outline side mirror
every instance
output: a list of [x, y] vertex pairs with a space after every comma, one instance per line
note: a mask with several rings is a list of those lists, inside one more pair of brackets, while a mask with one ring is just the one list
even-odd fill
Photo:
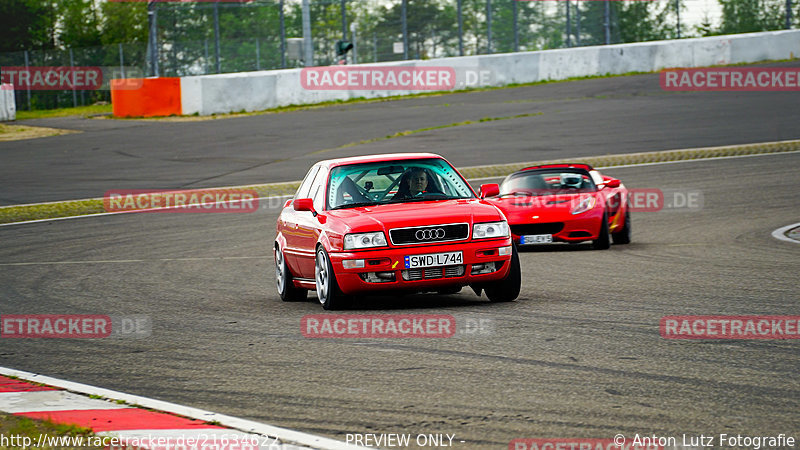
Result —
[[314, 208], [312, 198], [300, 198], [302, 199], [297, 199], [293, 201], [293, 206], [294, 210], [299, 211], [310, 211], [316, 218], [317, 214], [318, 214]]
[[480, 186], [480, 198], [490, 197], [499, 195], [500, 191], [499, 189], [499, 185], [495, 183], [488, 184], [484, 184]]
[[605, 182], [605, 186], [608, 188], [618, 188], [620, 185], [621, 184], [619, 179], [610, 179]]

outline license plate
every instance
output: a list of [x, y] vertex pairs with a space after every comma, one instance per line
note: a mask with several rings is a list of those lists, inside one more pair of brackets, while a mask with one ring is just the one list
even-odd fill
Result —
[[538, 244], [551, 243], [553, 242], [552, 234], [542, 234], [538, 235], [526, 235], [520, 236], [520, 245], [534, 244]]
[[463, 254], [460, 250], [456, 252], [437, 253], [431, 254], [413, 255], [405, 256], [404, 258], [405, 268], [410, 269], [442, 266], [463, 264]]

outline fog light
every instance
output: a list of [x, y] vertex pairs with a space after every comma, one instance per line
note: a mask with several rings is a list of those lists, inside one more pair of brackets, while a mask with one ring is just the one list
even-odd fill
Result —
[[471, 268], [471, 274], [476, 275], [490, 273], [496, 271], [496, 266], [495, 262], [488, 262], [486, 263], [473, 264]]
[[391, 282], [395, 281], [395, 272], [369, 272], [367, 273], [361, 273], [360, 276], [365, 282], [374, 283], [378, 283]]
[[501, 247], [498, 249], [499, 253], [499, 255], [504, 256], [511, 255], [512, 253], [512, 247], [510, 246], [506, 246], [508, 247]]
[[357, 259], [359, 260], [343, 260], [343, 267], [346, 269], [364, 268], [365, 266], [365, 260], [361, 259]]

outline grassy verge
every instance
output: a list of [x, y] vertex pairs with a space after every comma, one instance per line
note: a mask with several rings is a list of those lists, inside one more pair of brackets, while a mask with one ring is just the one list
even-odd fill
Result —
[[77, 107], [46, 110], [41, 110], [23, 111], [17, 110], [16, 117], [17, 120], [23, 120], [36, 119], [51, 118], [75, 116], [81, 116], [86, 117], [97, 114], [110, 114], [112, 111], [112, 106], [108, 104], [106, 105], [94, 105]]
[[79, 131], [42, 127], [38, 127], [19, 125], [14, 125], [0, 124], [0, 142], [22, 140], [61, 135], [65, 134], [78, 133]]
[[[94, 435], [89, 429], [71, 425], [57, 424], [44, 420], [37, 420], [5, 413], [0, 413], [0, 450], [24, 448], [27, 442], [29, 448], [34, 447], [44, 449], [101, 449], [105, 447], [89, 444], [98, 443], [101, 438]], [[84, 438], [81, 446], [77, 445], [76, 439]], [[40, 442], [47, 445], [37, 446]], [[63, 441], [57, 441], [60, 437]]]

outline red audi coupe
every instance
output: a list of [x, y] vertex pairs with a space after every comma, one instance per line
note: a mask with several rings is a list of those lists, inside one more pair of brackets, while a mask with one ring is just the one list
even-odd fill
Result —
[[460, 173], [441, 156], [427, 153], [377, 155], [321, 161], [311, 167], [292, 200], [287, 201], [277, 221], [277, 235], [274, 246], [277, 286], [281, 298], [285, 301], [305, 300], [308, 290], [315, 290], [323, 309], [334, 309], [342, 305], [348, 296], [371, 293], [404, 292], [455, 293], [465, 286], [471, 286], [479, 296], [484, 290], [490, 301], [513, 301], [520, 292], [520, 268], [518, 255], [502, 212], [480, 197], [498, 194], [496, 183], [478, 197]]
[[549, 244], [555, 242], [578, 243], [591, 240], [594, 249], [608, 249], [613, 238], [614, 244], [628, 244], [631, 239], [631, 222], [627, 190], [620, 180], [601, 174], [587, 164], [550, 164], [524, 168], [507, 176], [499, 187], [499, 194], [487, 200], [501, 209], [506, 215], [514, 241], [521, 245]]

